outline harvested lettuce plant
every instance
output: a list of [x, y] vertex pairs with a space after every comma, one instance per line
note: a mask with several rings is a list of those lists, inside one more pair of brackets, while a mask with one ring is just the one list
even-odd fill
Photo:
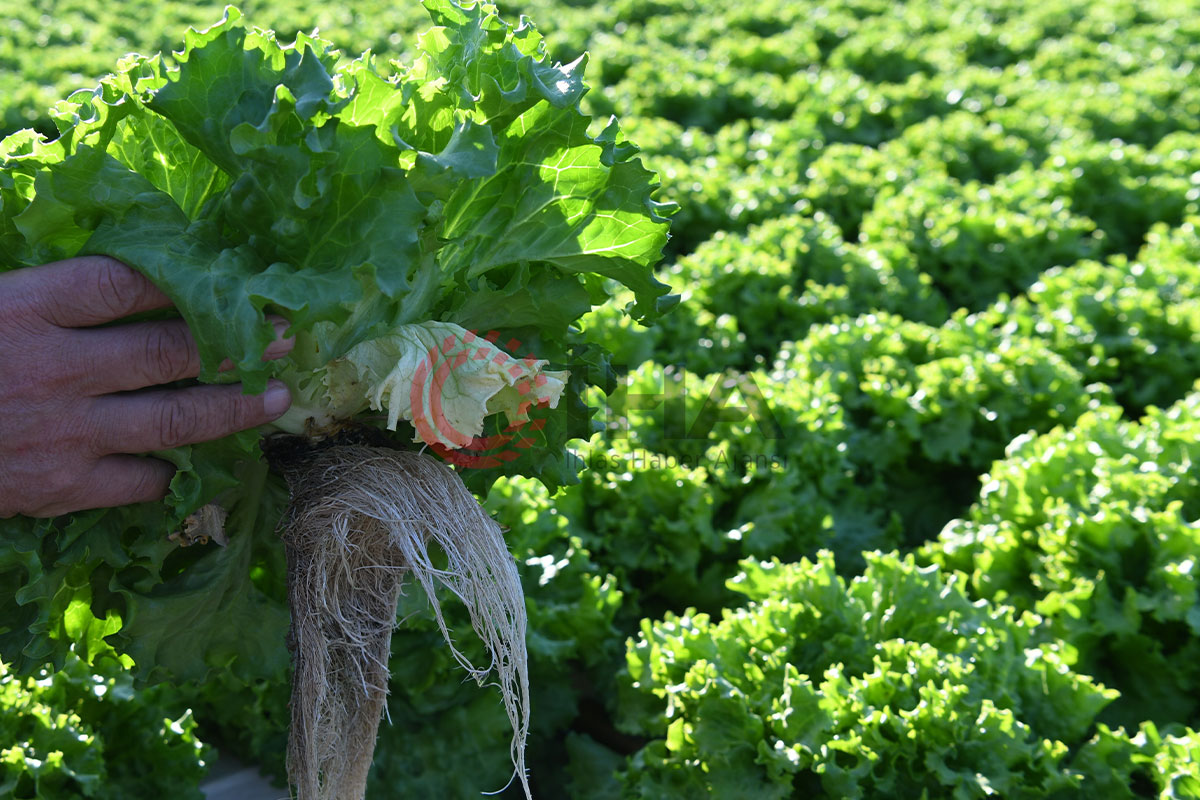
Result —
[[[343, 65], [329, 43], [305, 34], [287, 45], [245, 24], [236, 9], [208, 31], [190, 31], [173, 67], [158, 57], [129, 56], [95, 91], [77, 93], [54, 110], [61, 136], [51, 142], [28, 130], [0, 142], [0, 268], [19, 268], [82, 254], [107, 254], [141, 270], [171, 298], [197, 338], [207, 381], [239, 380], [255, 392], [275, 373], [290, 385], [296, 403], [267, 442], [270, 472], [254, 434], [164, 453], [180, 467], [166, 505], [91, 512], [49, 522], [19, 521], [0, 550], [0, 571], [17, 590], [0, 589], [0, 613], [23, 624], [0, 630], [0, 655], [25, 671], [75, 650], [88, 658], [114, 651], [131, 658], [141, 679], [200, 679], [213, 667], [248, 675], [265, 672], [282, 648], [284, 615], [258, 587], [271, 585], [277, 524], [285, 543], [294, 671], [289, 773], [302, 798], [361, 798], [387, 689], [387, 651], [404, 579], [410, 574], [422, 588], [449, 643], [436, 592], [445, 587], [465, 603], [492, 662], [481, 667], [454, 653], [481, 683], [494, 669], [513, 728], [515, 775], [528, 793], [523, 751], [529, 717], [521, 588], [499, 526], [480, 509], [462, 479], [481, 492], [501, 473], [538, 477], [551, 487], [574, 480], [567, 440], [591, 433], [581, 389], [608, 381], [606, 354], [582, 340], [573, 323], [619, 288], [632, 297], [627, 312], [650, 323], [672, 300], [650, 272], [666, 240], [668, 208], [651, 199], [657, 184], [613, 123], [597, 125], [579, 111], [584, 61], [552, 65], [532, 24], [507, 25], [488, 5], [424, 0], [436, 26], [418, 38], [413, 61], [382, 68], [369, 54]], [[179, 547], [175, 529], [193, 529], [200, 519], [224, 521], [226, 547]], [[261, 359], [274, 334], [266, 313], [286, 316], [298, 345], [282, 364]]]

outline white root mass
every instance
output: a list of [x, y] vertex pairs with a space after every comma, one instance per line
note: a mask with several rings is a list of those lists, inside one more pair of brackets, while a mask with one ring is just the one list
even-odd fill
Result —
[[[531, 796], [523, 764], [529, 713], [525, 608], [518, 574], [498, 524], [481, 508], [454, 471], [429, 456], [355, 444], [327, 447], [285, 467], [293, 500], [281, 527], [288, 554], [289, 601], [293, 620], [288, 643], [293, 656], [292, 716], [287, 762], [289, 777], [301, 800], [359, 800], [363, 798], [380, 720], [386, 705], [389, 647], [404, 579], [411, 574], [423, 588], [441, 631], [455, 657], [481, 685], [494, 668], [514, 734], [510, 754], [527, 797]], [[437, 587], [444, 586], [461, 599], [492, 660], [484, 669], [475, 666], [455, 647], [438, 602]], [[431, 544], [446, 555], [446, 567], [435, 566]]]

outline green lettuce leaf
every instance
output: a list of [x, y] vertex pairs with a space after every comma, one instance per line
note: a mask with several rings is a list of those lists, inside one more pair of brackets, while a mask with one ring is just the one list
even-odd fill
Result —
[[[463, 477], [481, 493], [500, 475], [526, 475], [553, 487], [575, 481], [579, 463], [565, 448], [572, 438], [588, 438], [596, 427], [582, 398], [590, 386], [611, 389], [612, 373], [604, 350], [583, 342], [574, 326], [579, 317], [621, 293], [629, 316], [650, 323], [674, 303], [651, 270], [662, 254], [672, 207], [653, 199], [658, 185], [614, 122], [596, 126], [580, 109], [586, 59], [554, 64], [532, 24], [507, 25], [490, 4], [426, 0], [435, 27], [419, 37], [412, 61], [380, 67], [369, 53], [351, 62], [314, 34], [288, 43], [247, 24], [236, 8], [210, 29], [188, 32], [172, 67], [159, 56], [126, 56], [95, 90], [76, 92], [53, 110], [57, 140], [22, 131], [0, 142], [0, 270], [21, 268], [84, 254], [110, 254], [142, 272], [169, 296], [197, 339], [204, 382], [240, 382], [248, 393], [260, 391], [272, 375], [288, 380], [304, 414], [338, 404], [361, 423], [394, 430], [401, 444], [410, 426], [447, 453], [455, 438], [421, 433], [454, 430], [485, 441], [527, 421], [521, 442], [502, 453], [472, 457]], [[0, 635], [0, 653], [22, 671], [63, 660], [72, 646], [91, 657], [112, 650], [133, 657], [140, 680], [202, 678], [213, 668], [249, 676], [270, 674], [285, 656], [274, 529], [284, 504], [282, 482], [266, 471], [254, 433], [166, 454], [180, 467], [166, 504], [80, 514], [47, 523], [14, 521], [0, 549]], [[455, 371], [440, 419], [407, 410], [414, 369], [440, 329], [475, 332], [500, 358]], [[229, 512], [226, 548], [212, 543], [182, 549], [168, 536], [210, 502]], [[261, 360], [274, 335], [267, 313], [287, 317], [298, 344], [287, 360]], [[325, 397], [340, 369], [370, 387], [352, 401]]]

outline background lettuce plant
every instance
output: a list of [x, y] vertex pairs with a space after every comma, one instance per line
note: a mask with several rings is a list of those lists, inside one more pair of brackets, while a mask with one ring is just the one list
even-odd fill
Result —
[[[582, 482], [552, 492], [534, 479], [480, 473], [526, 589], [533, 717], [528, 737], [535, 793], [609, 799], [702, 797], [708, 780], [697, 761], [720, 766], [721, 789], [817, 796], [891, 796], [882, 786], [926, 789], [930, 796], [980, 795], [977, 773], [1016, 796], [1199, 797], [1187, 567], [1198, 510], [1187, 443], [1194, 414], [1200, 94], [1196, 2], [766, 0], [746, 6], [704, 0], [527, 1], [500, 5], [537, 21], [550, 60], [568, 63], [588, 51], [590, 90], [578, 106], [600, 122], [613, 112], [663, 184], [656, 198], [678, 201], [666, 250], [668, 282], [686, 296], [681, 308], [645, 329], [622, 308], [636, 293], [609, 284], [617, 300], [597, 307], [570, 334], [612, 352], [620, 380], [596, 420], [607, 428], [579, 452]], [[63, 641], [90, 642], [98, 653], [119, 624], [155, 646], [139, 654], [172, 673], [193, 655], [171, 627], [195, 629], [212, 647], [207, 682], [188, 686], [179, 709], [191, 705], [205, 739], [281, 770], [287, 713], [284, 662], [231, 634], [252, 620], [265, 631], [283, 624], [263, 598], [283, 596], [279, 547], [270, 536], [242, 537], [237, 559], [194, 571], [205, 551], [158, 552], [137, 537], [162, 516], [63, 521], [46, 536], [4, 526], [0, 594], [29, 670]], [[408, 791], [457, 798], [507, 781], [511, 729], [493, 695], [466, 682], [430, 618], [413, 614], [396, 631], [389, 707], [393, 724], [382, 727], [369, 796]], [[45, 134], [59, 129], [45, 111], [72, 89], [91, 86], [128, 49], [169, 54], [184, 25], [219, 18], [220, 5], [8, 3], [0, 42], [0, 101], [8, 131], [33, 121]], [[284, 41], [319, 24], [324, 37], [357, 54], [370, 46], [378, 69], [413, 62], [428, 21], [421, 7], [357, 0], [351, 5], [251, 1], [243, 9]], [[788, 598], [815, 598], [807, 609], [887, 608], [885, 589], [905, 574], [906, 595], [926, 609], [963, 611], [983, 629], [956, 636], [932, 614], [884, 630], [853, 614], [840, 621], [848, 669], [822, 693], [829, 659], [808, 653], [779, 625]], [[1053, 653], [1077, 709], [1020, 689], [1052, 656], [1018, 656], [996, 642]], [[725, 582], [771, 556], [795, 580], [753, 600]], [[285, 504], [282, 486], [266, 477], [254, 514], [273, 518]], [[209, 478], [251, 485], [256, 472], [207, 468]], [[155, 569], [172, 591], [142, 592]], [[582, 354], [591, 376], [608, 376], [602, 360]], [[798, 720], [835, 720], [810, 737]], [[759, 754], [771, 729], [785, 748]], [[471, 641], [458, 642], [472, 660], [485, 656]], [[258, 526], [236, 508], [230, 524]], [[627, 641], [639, 658], [635, 690]]]

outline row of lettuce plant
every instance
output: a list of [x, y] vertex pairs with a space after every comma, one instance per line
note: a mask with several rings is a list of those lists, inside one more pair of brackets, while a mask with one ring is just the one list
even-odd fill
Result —
[[[674, 219], [670, 279], [686, 301], [655, 330], [603, 309], [586, 319], [583, 336], [608, 348], [630, 371], [602, 405], [607, 434], [579, 450], [582, 482], [553, 494], [532, 479], [502, 478], [487, 496], [488, 509], [505, 525], [527, 589], [534, 716], [529, 762], [540, 793], [583, 798], [862, 796], [1200, 797], [1196, 705], [1200, 602], [1193, 576], [1200, 502], [1194, 475], [1200, 330], [1199, 95], [1190, 54], [1200, 39], [1190, 2], [909, 3], [898, 17], [883, 0], [723, 5], [699, 0], [533, 1], [504, 10], [530, 13], [561, 60], [591, 50], [592, 113], [616, 112], [682, 210]], [[17, 797], [146, 796], [168, 775], [173, 789], [194, 784], [209, 757], [196, 735], [281, 773], [287, 697], [282, 662], [259, 658], [257, 679], [224, 671], [203, 684], [137, 691], [111, 658], [88, 652], [54, 677], [0, 679], [0, 725], [17, 745], [0, 752], [0, 783]], [[415, 599], [392, 645], [392, 691], [371, 790], [457, 798], [506, 784], [510, 729], [493, 696], [467, 683]], [[70, 7], [46, 24], [32, 7], [13, 7], [0, 48], [6, 127], [35, 120], [54, 99], [112, 69], [105, 38], [148, 52], [176, 39], [183, 24], [215, 20], [220, 8], [168, 3], [126, 6], [120, 14]], [[284, 36], [315, 25], [348, 50], [403, 54], [420, 19], [399, 6], [367, 1], [346, 12], [295, 0], [245, 8]], [[258, 597], [280, 597], [282, 563], [268, 541], [245, 542]], [[76, 591], [65, 624], [110, 633]], [[257, 658], [252, 641], [228, 651]]]

